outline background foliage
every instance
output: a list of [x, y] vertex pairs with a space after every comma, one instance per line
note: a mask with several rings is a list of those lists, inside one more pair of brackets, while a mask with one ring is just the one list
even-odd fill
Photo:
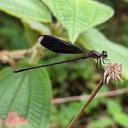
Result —
[[[63, 128], [65, 127], [87, 99], [80, 101], [75, 100], [75, 101], [57, 104], [55, 98], [66, 97], [70, 98], [72, 96], [78, 97], [84, 95], [90, 94], [95, 87], [97, 83], [102, 76], [102, 72], [96, 69], [96, 63], [92, 60], [82, 61], [50, 67], [46, 69], [32, 70], [32, 71], [15, 74], [11, 71], [15, 67], [25, 67], [64, 60], [78, 56], [76, 55], [60, 55], [53, 53], [39, 45], [38, 44], [37, 39], [40, 34], [50, 34], [63, 39], [69, 41], [75, 45], [79, 45], [86, 49], [94, 49], [99, 51], [106, 50], [108, 53], [108, 58], [113, 61], [122, 64], [123, 68], [123, 75], [122, 73], [123, 82], [111, 82], [109, 86], [103, 86], [99, 93], [103, 94], [104, 93], [110, 94], [110, 91], [118, 90], [121, 93], [114, 92], [112, 96], [105, 97], [102, 95], [94, 100], [89, 106], [85, 113], [81, 118], [76, 127], [97, 128], [106, 128], [110, 127], [115, 128], [121, 127], [126, 128], [128, 127], [128, 102], [127, 100], [128, 96], [127, 92], [128, 64], [128, 18], [128, 0], [70, 0], [25, 0], [22, 2], [18, 0], [0, 0], [0, 76], [0, 127], [33, 128]], [[13, 51], [21, 49], [22, 54], [24, 49], [28, 53], [24, 55], [22, 59], [16, 58], [12, 58], [17, 54], [11, 54], [10, 50]], [[51, 96], [53, 100], [52, 99], [53, 104], [51, 106]], [[51, 84], [53, 89], [51, 94]], [[13, 117], [14, 121], [10, 122]]]

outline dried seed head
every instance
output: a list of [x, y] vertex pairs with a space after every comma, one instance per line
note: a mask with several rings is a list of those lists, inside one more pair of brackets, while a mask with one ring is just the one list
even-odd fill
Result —
[[109, 63], [105, 66], [104, 71], [105, 69], [104, 76], [104, 83], [105, 81], [108, 85], [110, 79], [115, 80], [121, 80], [121, 79], [122, 65], [121, 64], [113, 63]]

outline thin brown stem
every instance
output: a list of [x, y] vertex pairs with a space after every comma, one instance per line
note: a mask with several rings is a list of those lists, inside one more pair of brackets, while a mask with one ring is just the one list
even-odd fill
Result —
[[32, 48], [19, 50], [14, 50], [10, 51], [6, 50], [0, 51], [0, 63], [4, 64], [8, 63], [13, 67], [15, 67], [16, 61], [17, 60], [18, 60], [27, 56], [32, 56], [30, 58], [32, 59], [30, 60], [35, 62], [36, 59], [37, 61], [37, 54], [38, 54], [42, 55], [41, 51], [43, 51], [41, 45], [38, 43], [36, 43]]
[[[63, 98], [57, 98], [52, 100], [52, 103], [56, 105], [69, 102], [78, 101], [82, 101], [89, 98], [91, 96], [89, 95], [84, 95], [82, 96], [74, 96]], [[124, 94], [127, 93], [128, 93], [128, 89], [127, 88], [123, 88], [121, 89], [113, 90], [111, 91], [98, 93], [95, 97], [95, 98], [110, 97], [111, 97]]]
[[67, 127], [68, 128], [73, 128], [73, 127], [80, 117], [84, 112], [84, 111], [92, 100], [93, 100], [95, 96], [99, 90], [102, 86], [104, 82], [102, 78], [101, 80], [98, 84], [95, 89], [90, 96], [87, 102], [84, 104], [76, 115]]
[[30, 54], [30, 50], [28, 49], [24, 49], [22, 50], [18, 50], [8, 51], [6, 50], [0, 51], [0, 63], [5, 64], [5, 63], [9, 63], [12, 67], [15, 67], [16, 62], [14, 61], [22, 58], [25, 56], [29, 55]]

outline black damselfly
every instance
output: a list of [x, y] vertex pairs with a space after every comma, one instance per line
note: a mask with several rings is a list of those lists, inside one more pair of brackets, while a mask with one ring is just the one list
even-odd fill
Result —
[[107, 57], [107, 52], [103, 50], [101, 53], [98, 52], [94, 50], [87, 51], [87, 50], [85, 51], [82, 49], [76, 46], [72, 45], [72, 44], [65, 41], [59, 39], [55, 37], [48, 35], [43, 35], [39, 37], [39, 41], [41, 44], [42, 45], [46, 48], [52, 51], [57, 53], [68, 54], [82, 54], [82, 56], [80, 57], [67, 60], [53, 63], [41, 65], [33, 67], [24, 68], [22, 69], [14, 70], [15, 73], [24, 71], [33, 69], [42, 67], [53, 66], [51, 65], [61, 64], [69, 62], [78, 60], [83, 59], [92, 58], [96, 59], [99, 64], [101, 65], [103, 61], [104, 64], [104, 61]]

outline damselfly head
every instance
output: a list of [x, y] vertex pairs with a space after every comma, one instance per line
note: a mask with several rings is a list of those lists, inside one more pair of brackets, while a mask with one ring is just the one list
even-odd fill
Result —
[[102, 58], [107, 58], [107, 51], [105, 51], [103, 50], [101, 54], [102, 54]]

